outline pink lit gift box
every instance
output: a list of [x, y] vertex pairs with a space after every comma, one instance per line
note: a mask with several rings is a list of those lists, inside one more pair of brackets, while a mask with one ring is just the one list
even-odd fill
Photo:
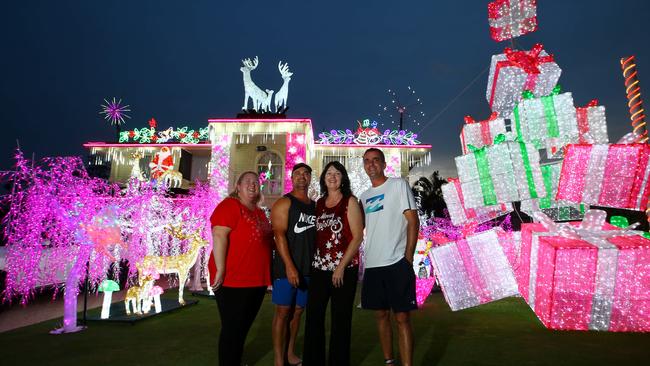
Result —
[[514, 38], [528, 33], [533, 32], [537, 29], [536, 6], [536, 0], [498, 0], [488, 3], [488, 17], [491, 37], [496, 41], [502, 41]]
[[453, 311], [464, 309], [518, 294], [517, 285], [510, 265], [499, 242], [502, 236], [507, 235], [503, 230], [496, 228], [477, 234], [468, 236], [464, 239], [442, 245], [431, 249], [434, 271], [448, 304]]
[[561, 70], [554, 60], [553, 56], [546, 53], [541, 44], [536, 44], [530, 51], [520, 51], [506, 48], [502, 54], [492, 56], [489, 76], [486, 93], [486, 98], [492, 111], [498, 112], [503, 118], [510, 118], [516, 103], [521, 100], [523, 91], [529, 90], [536, 96], [542, 96], [549, 95], [555, 86], [561, 74]]
[[[650, 241], [630, 230], [622, 230], [604, 222], [606, 215], [604, 211], [591, 210], [586, 213], [584, 222], [569, 224], [555, 224], [547, 217], [536, 214], [543, 224], [525, 224], [522, 228], [522, 257], [517, 276], [521, 293], [544, 325], [550, 329], [617, 331], [650, 331]], [[528, 266], [523, 265], [528, 259]]]
[[506, 134], [505, 121], [503, 118], [498, 117], [497, 113], [493, 112], [489, 118], [481, 121], [477, 121], [469, 115], [464, 117], [465, 124], [462, 128], [460, 136], [463, 154], [469, 153], [468, 144], [478, 148], [492, 144], [496, 136], [500, 134]]
[[650, 171], [649, 159], [650, 155], [650, 144], [620, 144], [599, 145], [577, 144], [567, 146], [560, 177], [557, 195], [556, 199], [578, 203], [637, 210], [646, 210], [650, 191], [650, 186], [648, 182]]
[[443, 195], [452, 223], [457, 226], [472, 222], [479, 223], [487, 221], [506, 214], [512, 211], [512, 204], [499, 204], [491, 206], [471, 208], [465, 207], [460, 182], [458, 178], [448, 178], [448, 184], [443, 184], [441, 188]]

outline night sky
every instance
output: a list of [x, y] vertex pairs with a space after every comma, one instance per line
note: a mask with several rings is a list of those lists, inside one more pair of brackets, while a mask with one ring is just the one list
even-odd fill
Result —
[[[485, 94], [491, 55], [500, 53], [508, 43], [498, 43], [490, 39], [487, 16], [487, 1], [371, 1], [16, 1], [4, 4], [0, 17], [0, 124], [0, 170], [11, 168], [17, 138], [27, 156], [84, 155], [83, 142], [113, 140], [115, 131], [98, 113], [104, 98], [119, 97], [133, 109], [125, 129], [146, 127], [148, 119], [155, 116], [161, 129], [171, 126], [205, 127], [208, 118], [234, 117], [243, 103], [242, 75], [239, 69], [243, 58], [259, 56], [261, 62], [251, 77], [261, 87], [277, 91], [283, 83], [276, 66], [279, 60], [288, 62], [293, 75], [290, 85], [288, 117], [311, 117], [316, 132], [337, 128], [355, 128], [357, 119], [376, 118], [380, 104], [391, 103], [386, 89], [394, 89], [405, 98], [408, 85], [416, 91], [426, 115], [418, 126], [407, 121], [406, 127], [419, 133], [421, 142], [432, 144], [433, 166], [446, 174], [453, 174], [453, 157], [461, 153], [458, 135], [465, 114], [483, 120], [490, 114]], [[614, 141], [631, 130], [619, 61], [621, 57], [636, 54], [642, 86], [650, 96], [650, 49], [648, 23], [650, 1], [581, 1], [538, 0], [538, 31], [516, 39], [516, 46], [527, 49], [541, 41], [562, 69], [561, 86], [572, 93], [578, 107], [597, 97], [606, 107], [610, 140]]]

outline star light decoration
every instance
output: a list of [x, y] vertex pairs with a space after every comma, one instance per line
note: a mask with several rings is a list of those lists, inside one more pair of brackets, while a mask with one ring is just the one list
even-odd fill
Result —
[[536, 5], [536, 0], [497, 0], [492, 2], [488, 3], [488, 17], [491, 37], [498, 42], [518, 37], [537, 30]]
[[105, 120], [110, 121], [112, 125], [120, 125], [125, 123], [125, 118], [132, 118], [125, 112], [130, 112], [129, 105], [122, 105], [122, 100], [116, 101], [116, 97], [113, 97], [112, 101], [109, 102], [108, 100], [104, 99], [105, 104], [101, 105], [102, 109], [99, 113], [104, 115]]

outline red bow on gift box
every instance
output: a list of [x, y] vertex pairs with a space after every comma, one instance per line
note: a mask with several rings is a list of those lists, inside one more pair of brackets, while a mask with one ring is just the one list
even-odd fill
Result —
[[498, 118], [498, 112], [492, 112], [492, 113], [489, 118], [483, 121], [478, 121], [476, 120], [472, 117], [468, 115], [464, 117], [464, 119], [465, 123], [470, 124], [474, 123], [487, 122], [492, 121]]
[[509, 66], [516, 66], [521, 68], [528, 74], [539, 74], [540, 72], [539, 68], [540, 64], [554, 61], [553, 55], [539, 56], [539, 55], [543, 49], [543, 45], [538, 43], [534, 45], [532, 49], [528, 51], [517, 51], [505, 47], [504, 52], [508, 60], [512, 64]]

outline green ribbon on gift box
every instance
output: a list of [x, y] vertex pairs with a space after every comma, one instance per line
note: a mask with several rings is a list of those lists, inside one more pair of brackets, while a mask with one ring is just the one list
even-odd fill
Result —
[[[481, 187], [481, 191], [483, 196], [484, 205], [488, 206], [497, 204], [498, 202], [494, 188], [494, 184], [490, 173], [489, 162], [487, 156], [487, 149], [491, 146], [485, 146], [478, 148], [468, 143], [468, 150], [474, 154]], [[529, 157], [525, 143], [518, 141], [527, 181], [527, 184], [531, 198], [538, 198]], [[494, 139], [493, 146], [502, 143], [506, 141], [506, 136], [503, 134], [498, 134]]]
[[[544, 96], [540, 98], [543, 105], [548, 137], [555, 138], [560, 136], [559, 127], [554, 102], [554, 97], [560, 94], [561, 90], [561, 85], [556, 85], [548, 96]], [[524, 140], [521, 131], [521, 119], [519, 111], [519, 104], [518, 102], [513, 111], [514, 116], [515, 128], [518, 138], [522, 141]], [[527, 100], [536, 98], [531, 90], [526, 90], [522, 92], [522, 99]], [[532, 141], [536, 148], [541, 148], [541, 145], [539, 141]]]

